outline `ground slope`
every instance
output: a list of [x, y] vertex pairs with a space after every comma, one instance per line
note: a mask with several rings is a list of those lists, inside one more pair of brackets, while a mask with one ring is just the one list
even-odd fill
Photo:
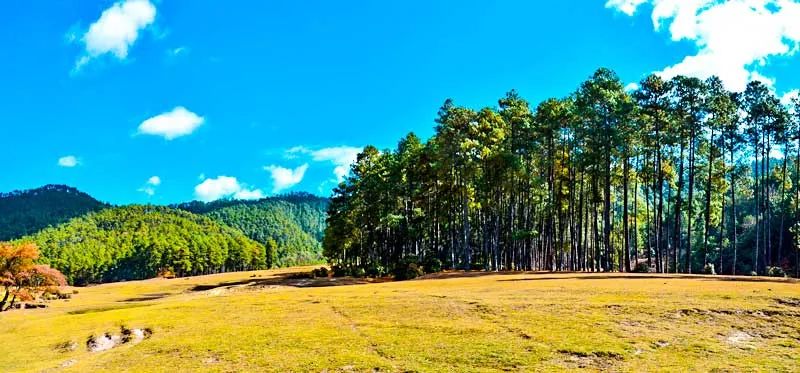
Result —
[[[291, 269], [166, 280], [160, 279], [81, 288], [71, 301], [54, 301], [49, 309], [14, 311], [0, 316], [0, 371], [38, 371], [51, 368], [57, 371], [368, 371], [552, 371], [556, 370], [667, 371], [796, 371], [800, 360], [800, 286], [797, 282], [760, 279], [662, 275], [590, 274], [522, 274], [450, 273], [416, 281], [360, 284], [354, 280], [283, 278]], [[153, 328], [152, 338], [94, 354], [83, 345], [88, 335], [118, 330], [120, 323], [133, 328]], [[79, 346], [73, 351], [59, 351], [71, 341]], [[316, 288], [312, 285], [348, 285]]]

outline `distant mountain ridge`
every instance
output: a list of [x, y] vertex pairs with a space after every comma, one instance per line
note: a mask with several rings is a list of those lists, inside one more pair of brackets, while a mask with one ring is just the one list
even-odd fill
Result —
[[111, 206], [99, 201], [87, 194], [71, 186], [50, 184], [35, 189], [15, 191], [8, 193], [0, 193], [0, 241], [10, 240], [35, 233], [49, 226], [53, 226], [67, 222], [71, 219], [93, 211], [97, 211]]
[[[141, 205], [114, 206], [99, 201], [73, 187], [62, 185], [48, 185], [34, 189], [0, 194], [0, 241], [21, 239], [36, 242], [42, 249], [43, 261], [50, 263], [67, 274], [71, 281], [86, 283], [151, 277], [161, 269], [170, 269], [186, 275], [246, 268], [300, 265], [320, 262], [323, 258], [321, 244], [326, 222], [328, 199], [307, 193], [295, 193], [254, 200], [220, 200], [208, 203], [195, 201], [167, 206]], [[175, 257], [182, 247], [191, 252], [177, 262]], [[240, 253], [247, 253], [248, 258], [241, 258]], [[214, 246], [221, 246], [219, 253]]]

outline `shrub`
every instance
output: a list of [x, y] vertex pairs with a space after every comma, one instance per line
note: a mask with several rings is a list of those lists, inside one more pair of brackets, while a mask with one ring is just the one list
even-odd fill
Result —
[[378, 264], [373, 264], [366, 268], [366, 276], [375, 278], [379, 277], [383, 277], [386, 273], [386, 268]]
[[367, 277], [366, 276], [366, 272], [364, 268], [358, 267], [356, 268], [354, 268], [351, 272], [352, 277], [361, 278]]
[[350, 269], [346, 267], [344, 267], [340, 265], [335, 265], [331, 267], [331, 269], [333, 273], [333, 277], [345, 277], [350, 275], [351, 273]]
[[641, 262], [636, 264], [633, 270], [634, 273], [648, 273], [650, 272], [650, 268], [647, 264], [646, 262]]
[[325, 267], [321, 267], [311, 271], [312, 277], [328, 278], [327, 277], [329, 276], [329, 272], [327, 268]]
[[418, 258], [413, 256], [409, 256], [401, 259], [395, 268], [394, 273], [395, 279], [400, 280], [407, 280], [416, 278], [424, 274], [423, 270], [418, 264]]
[[437, 258], [432, 256], [427, 256], [423, 262], [423, 269], [425, 273], [436, 273], [442, 271], [442, 264], [441, 260]]
[[786, 274], [784, 270], [780, 267], [767, 267], [767, 276], [772, 277], [786, 277]]
[[705, 265], [703, 269], [703, 273], [707, 275], [716, 275], [715, 268], [714, 264], [710, 263], [709, 263]]

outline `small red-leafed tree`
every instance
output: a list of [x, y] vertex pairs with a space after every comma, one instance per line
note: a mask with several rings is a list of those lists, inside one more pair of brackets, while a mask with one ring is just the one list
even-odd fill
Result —
[[46, 293], [56, 293], [58, 288], [66, 285], [66, 279], [59, 271], [48, 266], [34, 263], [39, 256], [37, 245], [30, 243], [13, 244], [7, 243], [0, 243], [0, 284], [5, 292], [0, 300], [0, 313], [13, 307], [16, 301], [29, 301], [34, 300]]

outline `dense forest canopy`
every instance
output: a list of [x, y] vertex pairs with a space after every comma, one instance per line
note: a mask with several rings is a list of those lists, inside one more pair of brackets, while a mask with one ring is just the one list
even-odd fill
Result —
[[107, 205], [76, 189], [65, 185], [47, 185], [36, 189], [6, 193], [0, 193], [0, 241], [15, 239], [38, 231], [46, 227], [58, 225], [78, 216], [107, 207]]
[[781, 103], [767, 86], [754, 80], [744, 92], [728, 92], [716, 76], [706, 80], [679, 76], [669, 80], [650, 75], [632, 92], [626, 91], [614, 71], [601, 68], [568, 97], [548, 99], [534, 107], [512, 90], [496, 106], [474, 110], [446, 101], [438, 113], [436, 134], [425, 143], [412, 133], [401, 140], [395, 150], [380, 151], [369, 145], [351, 168], [351, 175], [333, 192], [324, 242], [324, 253], [335, 266], [369, 272], [410, 262], [441, 263], [447, 268], [498, 270], [531, 270], [702, 272], [777, 274], [798, 271], [798, 209], [800, 202], [799, 122], [800, 102]]
[[178, 276], [214, 273], [228, 271], [267, 268], [271, 266], [277, 248], [274, 243], [263, 245], [248, 238], [238, 230], [223, 225], [207, 217], [167, 207], [134, 205], [107, 209], [77, 218], [57, 227], [48, 228], [20, 240], [35, 243], [40, 249], [42, 257], [40, 261], [61, 271], [72, 284], [79, 284], [151, 278], [160, 273], [173, 273]]
[[304, 193], [294, 193], [252, 201], [223, 200], [207, 203], [197, 201], [178, 205], [175, 207], [191, 212], [204, 214], [217, 221], [240, 230], [251, 239], [266, 244], [272, 240], [278, 247], [274, 265], [286, 266], [316, 263], [322, 260], [321, 240], [325, 229], [325, 213], [328, 203], [327, 199]]
[[296, 193], [266, 198], [257, 201], [223, 200], [207, 203], [194, 201], [169, 207], [141, 206], [111, 207], [74, 188], [61, 185], [50, 185], [36, 189], [0, 194], [0, 232], [5, 240], [33, 241], [42, 249], [42, 256], [39, 261], [50, 264], [64, 273], [71, 283], [82, 284], [154, 277], [160, 273], [170, 273], [179, 276], [226, 271], [317, 263], [322, 260], [321, 240], [324, 233], [328, 199], [305, 193]]

